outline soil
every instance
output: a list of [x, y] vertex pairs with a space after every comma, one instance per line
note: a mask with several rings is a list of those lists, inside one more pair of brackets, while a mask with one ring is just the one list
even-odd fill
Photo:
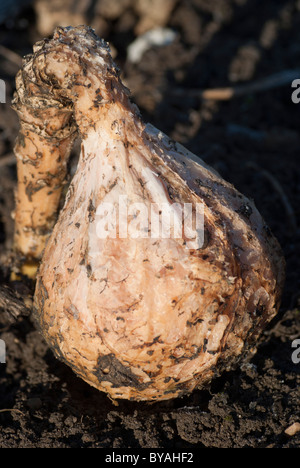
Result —
[[[183, 144], [214, 167], [243, 193], [253, 199], [281, 244], [287, 261], [287, 279], [280, 312], [262, 335], [257, 352], [250, 362], [216, 379], [206, 390], [196, 391], [188, 397], [153, 404], [119, 401], [118, 406], [76, 377], [68, 367], [56, 360], [28, 315], [12, 320], [0, 310], [0, 338], [6, 342], [7, 364], [0, 364], [0, 448], [160, 448], [164, 449], [229, 448], [300, 448], [300, 431], [291, 437], [284, 431], [300, 419], [300, 364], [292, 363], [293, 341], [300, 338], [300, 199], [299, 131], [300, 105], [293, 104], [291, 84], [259, 93], [250, 93], [225, 102], [203, 101], [191, 90], [235, 85], [269, 76], [280, 71], [300, 68], [300, 4], [298, 0], [213, 0], [182, 0], [177, 2], [166, 25], [178, 32], [174, 43], [148, 50], [137, 64], [126, 62], [126, 49], [135, 37], [134, 29], [136, 14], [127, 1], [125, 14], [106, 22], [104, 38], [112, 43], [124, 78], [145, 119]], [[14, 194], [16, 179], [15, 164], [0, 165], [0, 284], [7, 284], [21, 296], [31, 295], [34, 285], [24, 282], [11, 282], [6, 260], [12, 245]], [[0, 44], [20, 55], [30, 53], [33, 43], [40, 38], [34, 8], [30, 7], [0, 26]], [[11, 152], [18, 132], [18, 121], [9, 104], [14, 90], [14, 77], [19, 67], [5, 53], [0, 56], [1, 78], [6, 82], [7, 104], [0, 104], [0, 159]]]

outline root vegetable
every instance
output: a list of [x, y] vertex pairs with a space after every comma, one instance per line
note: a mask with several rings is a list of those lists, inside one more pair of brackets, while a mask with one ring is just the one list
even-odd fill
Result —
[[[16, 214], [16, 247], [25, 255], [40, 256], [53, 220], [66, 171], [65, 166], [74, 136], [74, 120], [82, 137], [82, 148], [77, 170], [69, 187], [65, 202], [45, 249], [37, 277], [35, 297], [35, 317], [45, 338], [57, 357], [64, 361], [84, 380], [113, 398], [156, 401], [174, 398], [205, 386], [217, 375], [236, 366], [239, 361], [254, 352], [261, 332], [278, 311], [284, 279], [284, 260], [279, 246], [254, 205], [201, 160], [151, 126], [144, 124], [135, 105], [131, 103], [128, 90], [123, 86], [107, 45], [87, 27], [57, 28], [52, 39], [37, 44], [32, 56], [27, 58], [17, 81], [17, 93], [14, 104], [21, 120], [21, 131], [17, 146], [19, 181]], [[182, 206], [192, 207], [191, 218], [200, 210], [204, 216], [204, 230], [192, 237], [182, 228], [180, 235], [153, 235], [154, 221], [150, 214], [159, 215], [164, 209], [178, 221]], [[125, 210], [127, 225], [121, 215], [120, 202]], [[148, 214], [141, 218], [144, 207]]]
[[[14, 150], [17, 160], [17, 171], [18, 181], [16, 197], [15, 224], [15, 233], [14, 237], [16, 252], [26, 259], [26, 263], [22, 264], [21, 272], [36, 271], [34, 265], [40, 260], [47, 240], [55, 224], [57, 211], [67, 173], [67, 162], [77, 130], [73, 120], [73, 107], [68, 104], [63, 96], [55, 95], [48, 90], [44, 90], [42, 85], [36, 84], [35, 72], [31, 67], [31, 57], [26, 57], [24, 63], [23, 68], [18, 74], [16, 80], [17, 93], [12, 104], [20, 119], [20, 130]], [[38, 56], [41, 45], [37, 44], [34, 50]]]

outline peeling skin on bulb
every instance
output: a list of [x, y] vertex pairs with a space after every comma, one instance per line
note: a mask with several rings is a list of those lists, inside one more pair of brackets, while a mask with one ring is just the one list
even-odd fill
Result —
[[[278, 311], [284, 280], [284, 262], [280, 248], [254, 205], [199, 158], [152, 126], [143, 122], [137, 108], [130, 100], [129, 92], [122, 83], [106, 43], [95, 36], [91, 29], [85, 27], [57, 28], [52, 39], [38, 43], [17, 76], [17, 90], [13, 105], [19, 116], [21, 128], [15, 151], [18, 159], [18, 187], [16, 197], [15, 249], [25, 258], [33, 258], [40, 262], [35, 293], [35, 318], [47, 342], [58, 358], [64, 361], [84, 380], [113, 398], [156, 401], [174, 398], [205, 386], [217, 375], [237, 365], [240, 360], [252, 355], [261, 332]], [[150, 231], [161, 206], [174, 216], [174, 226], [179, 223], [182, 207], [188, 204], [204, 216], [203, 245], [196, 245], [190, 236], [151, 237]], [[67, 162], [72, 144], [78, 132], [82, 141], [81, 152], [76, 172], [69, 186], [62, 210], [57, 218], [58, 203], [65, 183]], [[129, 221], [125, 232], [120, 215], [120, 199]], [[144, 209], [146, 214], [143, 226], [137, 219]], [[100, 235], [109, 228], [116, 236]], [[106, 207], [112, 207], [109, 217]]]

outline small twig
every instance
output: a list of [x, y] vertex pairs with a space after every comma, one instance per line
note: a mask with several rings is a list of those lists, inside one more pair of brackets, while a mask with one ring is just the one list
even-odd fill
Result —
[[0, 158], [0, 168], [2, 167], [16, 164], [16, 155], [15, 157], [14, 153], [9, 153], [5, 155], [1, 157]]
[[24, 417], [25, 415], [21, 410], [12, 408], [11, 409], [7, 408], [9, 409], [0, 409], [0, 413], [9, 412], [17, 412], [23, 415]]
[[279, 182], [271, 173], [266, 170], [261, 168], [253, 162], [248, 162], [247, 167], [255, 170], [260, 173], [269, 181], [276, 191], [280, 197], [281, 201], [285, 208], [290, 224], [292, 230], [292, 234], [296, 232], [298, 228], [296, 217], [292, 206], [283, 188]]
[[9, 49], [2, 45], [0, 45], [0, 55], [1, 55], [6, 58], [6, 59], [12, 63], [13, 63], [19, 67], [23, 66], [22, 65], [22, 57], [13, 51]]
[[265, 78], [242, 85], [236, 85], [238, 86], [219, 88], [202, 90], [200, 89], [189, 89], [177, 88], [171, 92], [178, 95], [185, 95], [197, 97], [207, 100], [217, 100], [223, 101], [253, 93], [266, 91], [287, 85], [292, 83], [293, 80], [300, 77], [300, 69], [293, 70], [287, 70], [277, 73]]

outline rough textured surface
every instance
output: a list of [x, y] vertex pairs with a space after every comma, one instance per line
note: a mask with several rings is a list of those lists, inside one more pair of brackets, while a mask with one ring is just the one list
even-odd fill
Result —
[[[284, 282], [285, 264], [280, 248], [255, 206], [202, 161], [152, 127], [145, 126], [136, 107], [128, 100], [128, 90], [122, 85], [106, 44], [88, 27], [56, 28], [53, 38], [35, 46], [33, 56], [28, 56], [18, 79], [14, 104], [22, 123], [22, 145], [17, 147], [18, 168], [31, 159], [26, 143], [37, 135], [49, 139], [50, 153], [56, 159], [52, 149], [73, 134], [70, 115], [71, 109], [83, 143], [77, 169], [66, 195], [66, 201], [46, 246], [38, 272], [35, 296], [35, 317], [45, 338], [56, 354], [87, 382], [115, 398], [138, 400], [165, 400], [189, 393], [196, 388], [202, 388], [225, 369], [229, 370], [249, 352], [255, 352], [255, 345], [261, 332], [278, 311]], [[189, 203], [195, 212], [203, 208], [205, 240], [199, 246], [197, 240], [189, 239], [187, 229], [169, 238], [149, 235], [148, 230], [153, 229], [152, 217], [142, 238], [139, 223], [127, 226], [125, 234], [121, 232], [120, 215], [108, 219], [116, 234], [105, 238], [98, 233], [99, 227], [106, 224], [98, 212], [108, 204], [119, 210], [121, 197], [125, 197], [129, 216], [138, 217], [138, 207], [129, 214], [130, 206], [137, 202], [150, 211]], [[18, 195], [16, 219], [25, 212], [29, 220], [37, 211], [36, 193], [27, 189], [36, 185], [49, 188], [48, 178], [55, 179], [51, 165], [48, 173], [44, 160], [47, 147], [44, 141], [34, 141], [46, 174], [45, 179], [39, 167], [38, 176], [19, 180], [22, 191], [25, 184], [25, 194]], [[20, 233], [25, 232], [27, 240], [29, 226], [18, 221], [16, 246], [26, 256]], [[182, 216], [178, 208], [173, 215], [179, 223]], [[47, 204], [48, 191], [43, 202], [38, 189], [41, 206]], [[34, 230], [33, 243], [37, 243], [37, 234]], [[48, 211], [47, 215], [51, 220], [53, 213]], [[21, 150], [26, 156], [20, 160]]]
[[[239, 49], [250, 42], [260, 55], [252, 79], [266, 76], [299, 63], [300, 18], [297, 2], [263, 2], [252, 0], [245, 3], [195, 0], [179, 3], [169, 24], [180, 29], [183, 42], [161, 49], [149, 51], [138, 65], [126, 64], [126, 81], [143, 113], [152, 123], [202, 157], [244, 193], [253, 198], [283, 246], [288, 265], [286, 286], [281, 312], [264, 333], [251, 366], [239, 368], [216, 380], [207, 391], [194, 392], [192, 396], [154, 404], [123, 402], [115, 408], [106, 396], [88, 386], [55, 358], [27, 318], [12, 325], [1, 315], [1, 338], [6, 340], [8, 349], [7, 366], [0, 366], [0, 392], [1, 408], [14, 409], [0, 414], [1, 447], [155, 447], [188, 449], [194, 447], [300, 447], [300, 433], [287, 437], [285, 430], [299, 420], [300, 386], [299, 366], [291, 361], [292, 341], [300, 336], [299, 305], [299, 232], [295, 230], [276, 187], [261, 173], [264, 168], [281, 184], [299, 224], [299, 107], [291, 103], [291, 86], [257, 95], [251, 95], [225, 103], [202, 103], [187, 92], [191, 88], [230, 85], [229, 71], [234, 69], [236, 77], [247, 67], [252, 68], [253, 55], [239, 54]], [[11, 244], [13, 224], [9, 214], [13, 210], [14, 168], [0, 168], [1, 256]], [[22, 54], [31, 53], [33, 43], [40, 37], [36, 31], [34, 16], [30, 13], [11, 29], [1, 29], [0, 42]], [[135, 16], [128, 12], [111, 25], [106, 36], [118, 49], [118, 62], [124, 67], [125, 51], [133, 36], [130, 26]], [[1, 137], [0, 142], [1, 156], [12, 150], [19, 123], [16, 114], [7, 106], [1, 105], [0, 119]], [[9, 103], [17, 67], [1, 56], [2, 77], [6, 78]], [[186, 90], [186, 99], [179, 98], [171, 92], [179, 86]], [[8, 281], [9, 273], [2, 263], [0, 281]], [[191, 45], [202, 51], [196, 58], [190, 53]], [[247, 167], [249, 162], [257, 164], [255, 169]], [[268, 49], [261, 47], [268, 42]]]

